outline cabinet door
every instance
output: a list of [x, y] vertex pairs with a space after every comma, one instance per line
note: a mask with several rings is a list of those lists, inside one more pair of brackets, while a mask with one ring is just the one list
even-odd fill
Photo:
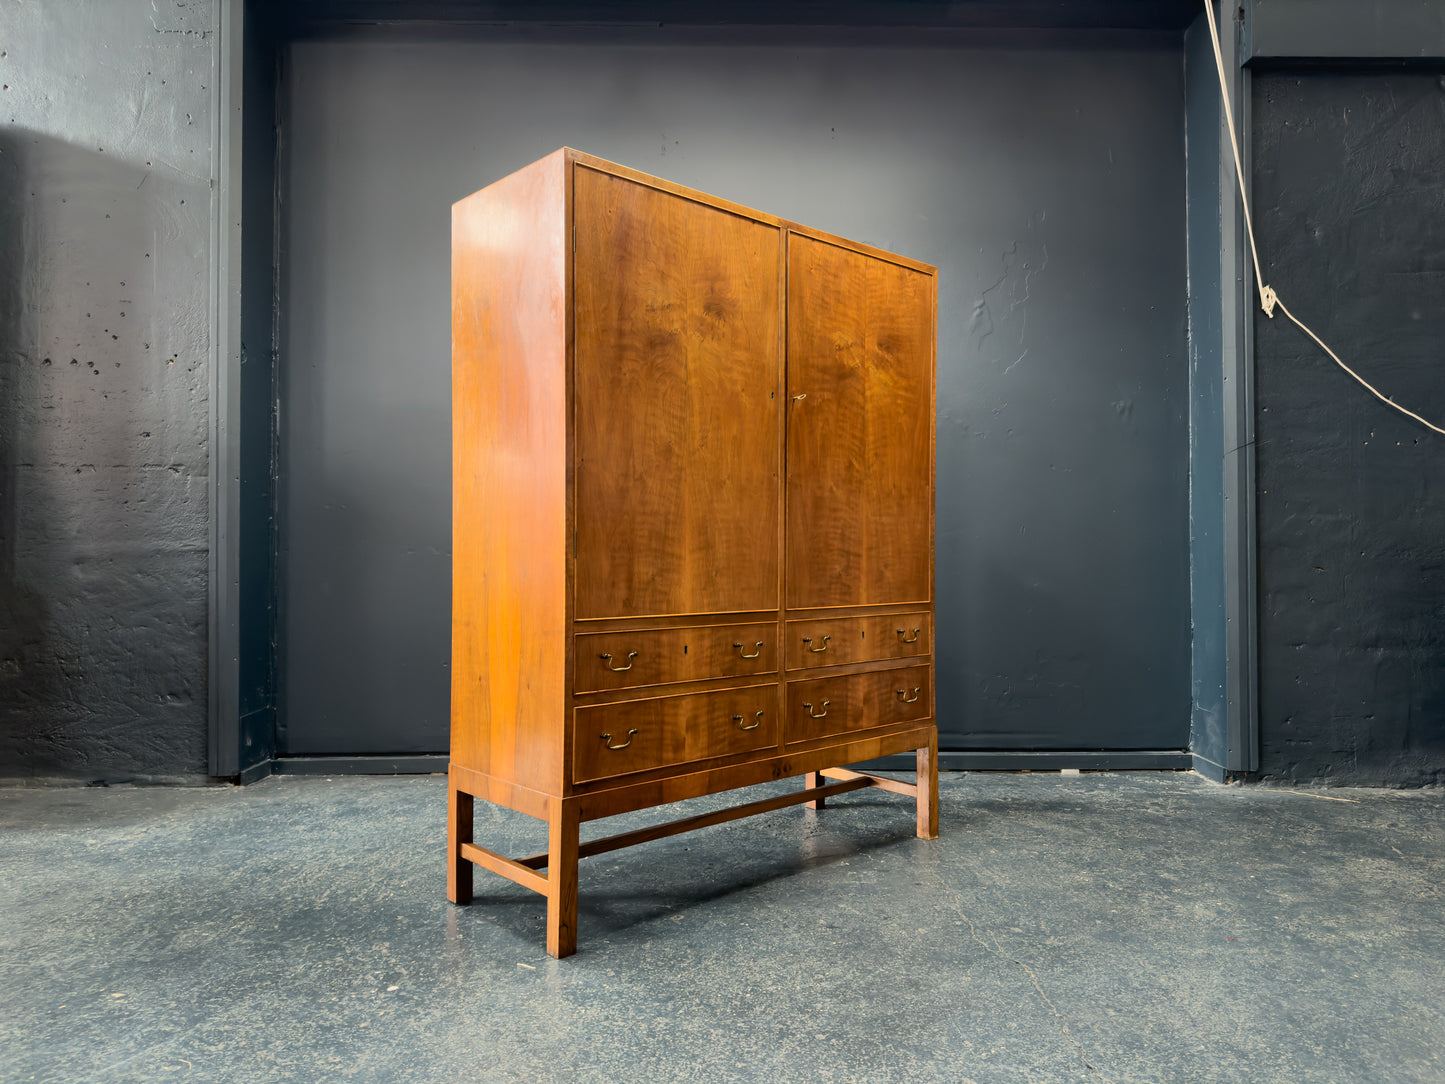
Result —
[[780, 232], [777, 228], [578, 165], [574, 190], [576, 616], [581, 618], [768, 610], [779, 606], [780, 304]]
[[934, 283], [931, 275], [793, 233], [788, 242], [787, 606], [796, 608], [931, 601]]

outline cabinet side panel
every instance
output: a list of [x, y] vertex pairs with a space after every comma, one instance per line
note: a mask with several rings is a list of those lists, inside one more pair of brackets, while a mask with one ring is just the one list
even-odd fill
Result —
[[452, 762], [547, 793], [561, 793], [566, 641], [566, 219], [564, 153], [559, 151], [454, 205], [452, 237], [453, 430]]

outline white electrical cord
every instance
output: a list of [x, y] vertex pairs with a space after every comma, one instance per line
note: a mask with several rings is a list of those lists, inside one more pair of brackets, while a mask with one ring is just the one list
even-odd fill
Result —
[[1272, 288], [1264, 283], [1247, 200], [1245, 180], [1230, 102], [1227, 80], [1212, 0], [1203, 0], [1209, 24], [1227, 125], [1229, 132], [1245, 221], [1262, 309], [1268, 318], [1272, 318], [1276, 307], [1312, 339], [1347, 373], [1384, 403], [1440, 434], [1445, 435], [1445, 430], [1389, 399], [1350, 368], [1309, 328], [1291, 313]]

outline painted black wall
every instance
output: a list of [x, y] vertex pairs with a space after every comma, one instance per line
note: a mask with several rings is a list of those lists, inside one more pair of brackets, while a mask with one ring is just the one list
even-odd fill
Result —
[[[1445, 777], [1445, 439], [1376, 401], [1284, 318], [1255, 315], [1258, 406], [1261, 766], [1264, 777], [1367, 785], [1432, 783]], [[1445, 342], [1445, 73], [1440, 70], [1309, 70], [1257, 72], [1253, 92], [1253, 184], [1264, 275], [1288, 306], [1345, 360], [1383, 392], [1438, 424], [1445, 424], [1442, 346]]]
[[207, 416], [212, 74], [211, 5], [204, 0], [111, 0], [0, 5], [0, 512], [0, 776], [168, 780], [199, 777], [206, 766]]
[[285, 59], [280, 395], [282, 749], [297, 754], [444, 751], [447, 742], [450, 543], [449, 350], [449, 207], [452, 202], [564, 144], [939, 266], [938, 691], [943, 746], [960, 749], [1184, 749], [1189, 725], [1188, 444], [1186, 419], [1183, 70], [1179, 34], [728, 31], [658, 28], [497, 30], [442, 42], [383, 37], [297, 43]]

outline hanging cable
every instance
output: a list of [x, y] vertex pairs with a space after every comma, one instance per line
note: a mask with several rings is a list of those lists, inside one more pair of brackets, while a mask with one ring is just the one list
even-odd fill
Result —
[[1211, 34], [1211, 38], [1239, 187], [1240, 196], [1262, 309], [1267, 317], [1272, 319], [1276, 307], [1312, 339], [1348, 374], [1384, 403], [1440, 434], [1445, 435], [1445, 430], [1388, 398], [1347, 365], [1308, 327], [1291, 313], [1272, 288], [1264, 282], [1247, 199], [1247, 190], [1229, 95], [1228, 84], [1212, 0], [1203, 0]]

